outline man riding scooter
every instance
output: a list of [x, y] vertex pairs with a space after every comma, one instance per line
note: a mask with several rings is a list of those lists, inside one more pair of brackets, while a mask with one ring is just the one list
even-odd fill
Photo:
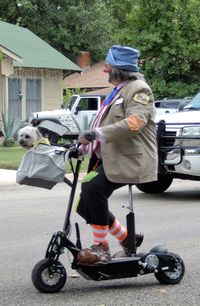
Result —
[[[109, 78], [109, 82], [115, 86], [111, 94], [107, 96], [102, 106], [93, 123], [91, 130], [81, 132], [79, 136], [79, 141], [82, 145], [82, 151], [90, 154], [91, 158], [89, 168], [89, 172], [82, 183], [81, 189], [80, 200], [78, 204], [77, 211], [91, 226], [93, 233], [93, 244], [90, 248], [82, 249], [78, 254], [77, 259], [80, 263], [93, 264], [101, 262], [109, 262], [111, 259], [108, 237], [109, 233], [117, 238], [123, 250], [114, 255], [116, 257], [124, 257], [128, 256], [128, 247], [127, 230], [115, 217], [109, 210], [108, 205], [108, 199], [115, 190], [127, 184], [143, 183], [157, 180], [157, 158], [156, 133], [154, 120], [155, 116], [155, 110], [153, 94], [150, 88], [144, 79], [143, 75], [139, 73], [138, 60], [140, 53], [137, 49], [117, 45], [113, 45], [109, 50], [105, 62], [104, 72], [108, 73]], [[140, 246], [143, 240], [143, 234], [137, 234], [134, 236], [136, 247]]]

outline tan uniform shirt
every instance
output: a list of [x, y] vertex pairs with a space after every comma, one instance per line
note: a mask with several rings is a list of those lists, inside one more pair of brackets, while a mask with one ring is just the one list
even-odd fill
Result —
[[[101, 152], [105, 173], [108, 179], [113, 182], [122, 183], [142, 183], [157, 180], [157, 155], [156, 132], [154, 120], [155, 116], [155, 109], [152, 91], [145, 81], [141, 80], [136, 80], [134, 81], [128, 81], [126, 85], [122, 88], [114, 98], [103, 117], [101, 124], [105, 139], [105, 143], [101, 143]], [[133, 130], [127, 122], [126, 118], [132, 116], [141, 119], [143, 123], [140, 129], [136, 131]]]

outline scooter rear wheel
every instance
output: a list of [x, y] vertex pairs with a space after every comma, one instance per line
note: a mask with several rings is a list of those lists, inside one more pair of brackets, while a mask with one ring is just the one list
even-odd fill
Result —
[[[49, 266], [51, 265], [49, 261], [49, 259], [44, 259], [40, 261], [34, 266], [34, 267], [32, 271], [32, 282], [36, 289], [43, 293], [54, 293], [58, 292], [62, 289], [65, 284], [67, 277], [66, 271], [63, 265], [59, 262], [54, 263], [53, 266]], [[52, 268], [52, 272], [50, 274], [50, 272]]]
[[167, 285], [171, 284], [175, 284], [179, 283], [182, 279], [184, 275], [185, 271], [185, 266], [183, 261], [181, 258], [181, 257], [174, 253], [169, 253], [175, 261], [176, 267], [176, 271], [170, 272], [165, 271], [156, 273], [154, 274], [156, 278], [161, 284], [165, 284]]

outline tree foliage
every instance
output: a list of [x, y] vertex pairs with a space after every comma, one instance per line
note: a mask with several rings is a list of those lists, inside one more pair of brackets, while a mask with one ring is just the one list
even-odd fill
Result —
[[144, 73], [147, 80], [151, 85], [156, 97], [181, 97], [195, 94], [199, 90], [200, 74], [200, 44], [199, 40], [200, 34], [200, 17], [199, 0], [117, 0], [4, 0], [0, 0], [0, 19], [15, 24], [26, 27], [66, 56], [75, 61], [77, 54], [81, 51], [89, 51], [94, 62], [104, 59], [108, 48], [113, 44], [119, 44], [132, 46], [141, 50], [141, 72]]
[[2, 51], [0, 49], [0, 64], [2, 60], [3, 60], [4, 56]]
[[152, 87], [156, 95], [161, 97], [168, 96], [182, 96], [191, 95], [197, 92], [199, 88], [200, 76], [200, 44], [199, 40], [200, 34], [200, 17], [199, 2], [196, 0], [160, 0], [156, 1], [152, 0], [139, 0], [134, 2], [125, 19], [124, 28], [118, 33], [117, 38], [121, 43], [135, 46], [141, 50], [141, 64], [142, 70]]
[[65, 55], [73, 60], [75, 60], [77, 54], [81, 51], [89, 51], [91, 54], [94, 61], [104, 57], [107, 50], [113, 42], [112, 31], [115, 23], [114, 19], [107, 8], [105, 1], [101, 0], [28, 0], [0, 0], [0, 5], [1, 9], [0, 14], [0, 19], [27, 28]]

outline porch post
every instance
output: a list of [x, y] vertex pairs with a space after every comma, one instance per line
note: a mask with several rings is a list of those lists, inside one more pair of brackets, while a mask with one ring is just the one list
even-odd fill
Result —
[[4, 113], [8, 113], [9, 104], [8, 101], [8, 76], [5, 75], [4, 78], [4, 100], [3, 111]]

